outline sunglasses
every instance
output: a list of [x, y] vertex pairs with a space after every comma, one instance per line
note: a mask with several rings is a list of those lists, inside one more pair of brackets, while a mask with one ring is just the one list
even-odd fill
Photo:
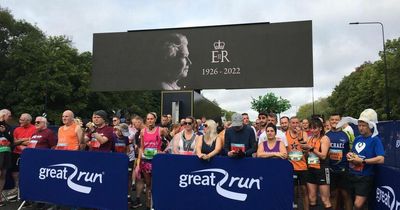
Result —
[[42, 122], [40, 121], [35, 121], [35, 124], [40, 124]]
[[183, 125], [192, 125], [192, 122], [184, 122]]
[[203, 125], [206, 129], [208, 126], [207, 124], [203, 124]]

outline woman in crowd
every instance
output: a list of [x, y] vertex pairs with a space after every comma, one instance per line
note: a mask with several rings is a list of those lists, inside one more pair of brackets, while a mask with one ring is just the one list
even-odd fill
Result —
[[195, 151], [196, 139], [197, 135], [194, 129], [195, 123], [195, 119], [190, 116], [185, 118], [183, 131], [175, 135], [172, 141], [172, 152], [173, 154], [194, 155]]
[[324, 127], [323, 123], [321, 119], [316, 118], [311, 120], [310, 127], [311, 137], [307, 145], [303, 145], [302, 148], [308, 151], [308, 156], [307, 160], [308, 168], [308, 174], [306, 179], [309, 198], [310, 206], [310, 210], [316, 208], [317, 202], [317, 190], [319, 187], [320, 196], [323, 203], [325, 209], [333, 209], [330, 200], [330, 179], [329, 158], [328, 154], [330, 146], [330, 142], [329, 138], [325, 134]]
[[271, 123], [269, 123], [266, 127], [267, 142], [266, 140], [258, 145], [257, 153], [257, 157], [264, 158], [272, 158], [276, 157], [277, 158], [286, 159], [287, 157], [287, 151], [285, 146], [283, 142], [279, 141], [276, 139], [276, 135], [277, 129], [275, 125]]
[[155, 125], [157, 117], [156, 113], [152, 112], [147, 114], [146, 119], [146, 128], [142, 129], [140, 135], [141, 137], [141, 141], [138, 158], [138, 162], [136, 169], [135, 168], [136, 175], [140, 175], [140, 171], [143, 175], [146, 186], [146, 205], [148, 209], [151, 209], [151, 191], [152, 187], [151, 183], [152, 167], [152, 159], [156, 154], [161, 152], [161, 143], [162, 145], [161, 139], [162, 135], [166, 135], [167, 131]]
[[218, 136], [217, 131], [217, 125], [214, 120], [208, 120], [203, 124], [204, 134], [205, 135], [197, 136], [196, 143], [196, 154], [200, 159], [207, 160], [219, 154], [222, 148], [222, 139]]

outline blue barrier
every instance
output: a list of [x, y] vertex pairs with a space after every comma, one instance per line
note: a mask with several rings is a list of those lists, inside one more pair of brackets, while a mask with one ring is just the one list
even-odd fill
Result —
[[153, 200], [155, 209], [160, 210], [201, 210], [205, 209], [210, 210], [233, 209], [292, 209], [293, 201], [293, 167], [287, 160], [275, 159], [257, 159], [253, 158], [235, 159], [224, 157], [216, 157], [210, 161], [199, 160], [196, 156], [170, 155], [156, 155], [153, 161]]
[[76, 207], [86, 207], [100, 209], [118, 210], [127, 209], [128, 181], [128, 159], [126, 155], [117, 153], [87, 152], [32, 149], [25, 149], [22, 154], [20, 164], [20, 195], [22, 200], [47, 202], [51, 203]]
[[400, 169], [392, 167], [384, 166], [377, 166], [377, 172], [375, 177], [375, 181], [376, 187], [373, 193], [373, 203], [374, 209], [379, 210], [386, 210], [384, 209], [393, 210], [400, 210]]

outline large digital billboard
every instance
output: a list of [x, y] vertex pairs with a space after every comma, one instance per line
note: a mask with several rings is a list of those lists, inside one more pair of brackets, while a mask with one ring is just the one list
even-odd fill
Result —
[[298, 22], [272, 23], [259, 23], [201, 27], [147, 30], [112, 33], [100, 33], [94, 34], [93, 43], [93, 68], [91, 86], [92, 90], [97, 91], [152, 90], [182, 90], [205, 89], [232, 89], [255, 88], [298, 87], [313, 87], [312, 25], [312, 21], [300, 21]]

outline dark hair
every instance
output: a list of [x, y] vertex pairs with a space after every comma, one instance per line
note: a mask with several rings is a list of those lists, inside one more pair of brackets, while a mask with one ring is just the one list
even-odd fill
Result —
[[268, 112], [268, 117], [273, 117], [276, 121], [277, 119], [277, 115], [274, 113], [270, 112], [269, 114]]
[[258, 114], [258, 118], [260, 116], [266, 116], [267, 118], [267, 114], [265, 112], [261, 112]]
[[339, 116], [341, 119], [341, 114], [337, 113], [334, 113], [330, 114], [330, 117], [335, 116]]
[[270, 123], [268, 123], [266, 127], [267, 130], [268, 127], [272, 127], [274, 129], [275, 133], [277, 132], [277, 128], [274, 124]]
[[283, 118], [284, 120], [286, 118], [289, 122], [289, 117], [285, 116], [283, 116], [280, 118], [280, 122]]
[[310, 127], [311, 128], [321, 128], [320, 134], [321, 138], [324, 134], [325, 136], [324, 126], [322, 121], [318, 118], [313, 118], [312, 120], [311, 118]]
[[243, 113], [240, 115], [244, 116], [244, 115], [248, 116], [248, 113]]
[[197, 122], [196, 121], [194, 117], [192, 116], [188, 116], [184, 119], [191, 119], [191, 120], [193, 124]]

